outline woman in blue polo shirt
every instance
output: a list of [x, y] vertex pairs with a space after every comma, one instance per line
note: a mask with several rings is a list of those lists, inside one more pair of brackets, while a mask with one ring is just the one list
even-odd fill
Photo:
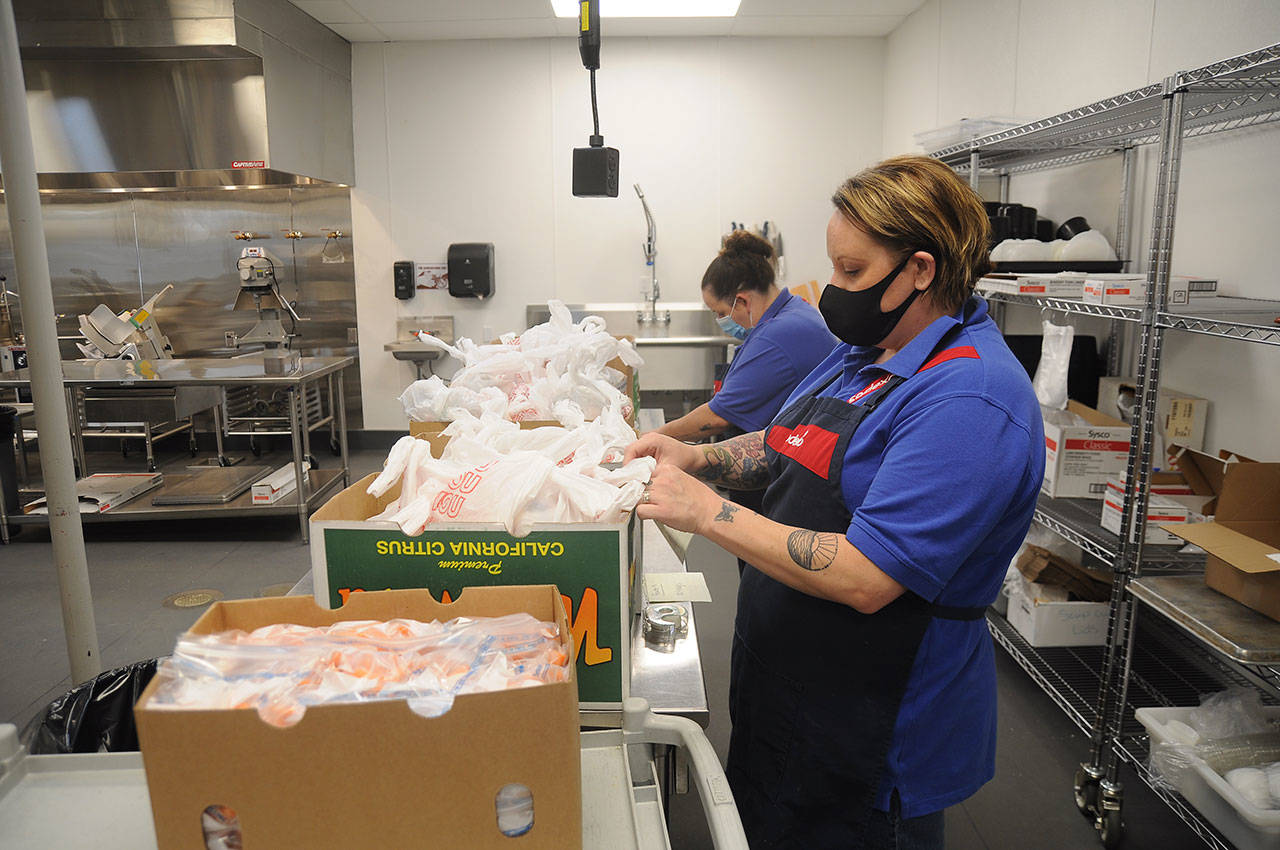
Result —
[[690, 442], [711, 436], [759, 431], [771, 422], [795, 387], [830, 353], [838, 341], [829, 331], [816, 308], [775, 284], [774, 249], [767, 240], [741, 229], [728, 235], [718, 256], [708, 265], [700, 286], [705, 305], [716, 315], [718, 324], [726, 333], [742, 341], [719, 390], [710, 401], [657, 429], [659, 433]]
[[[628, 450], [628, 457], [651, 455], [660, 461], [637, 513], [704, 536], [751, 563], [740, 581], [730, 686], [732, 729], [727, 772], [752, 848], [942, 848], [944, 809], [970, 796], [993, 775], [996, 732], [996, 683], [992, 642], [982, 619], [1032, 518], [1045, 460], [1039, 410], [1028, 379], [972, 288], [987, 266], [988, 221], [978, 195], [936, 160], [908, 155], [885, 161], [850, 178], [837, 190], [826, 239], [834, 273], [819, 302], [823, 319], [842, 343], [805, 379], [767, 429], [704, 448], [648, 434]], [[731, 487], [768, 485], [760, 514], [730, 504], [697, 479]]]

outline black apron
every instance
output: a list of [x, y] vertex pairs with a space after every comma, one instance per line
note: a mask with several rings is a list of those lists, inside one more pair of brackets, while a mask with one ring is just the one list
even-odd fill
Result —
[[[799, 593], [748, 565], [740, 580], [731, 667], [730, 710], [732, 725], [727, 772], [751, 848], [860, 849], [887, 757], [899, 708], [917, 652], [931, 618], [979, 619], [986, 609], [938, 607], [909, 591], [874, 614], [864, 615], [848, 606]], [[850, 400], [818, 397], [836, 378], [788, 407], [766, 431], [766, 456], [772, 481], [764, 496], [764, 515], [785, 525], [845, 535], [851, 518], [840, 487], [846, 450], [856, 428], [904, 378], [887, 373]]]

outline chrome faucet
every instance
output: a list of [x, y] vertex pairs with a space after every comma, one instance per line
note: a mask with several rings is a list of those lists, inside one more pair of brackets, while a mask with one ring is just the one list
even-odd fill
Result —
[[646, 308], [637, 312], [637, 323], [642, 324], [670, 324], [671, 316], [668, 310], [658, 312], [657, 303], [660, 297], [660, 290], [656, 270], [656, 227], [642, 190], [639, 184], [633, 184], [637, 195], [642, 204], [647, 226], [647, 237], [643, 247], [644, 254], [651, 276], [651, 284], [649, 290], [644, 296]]

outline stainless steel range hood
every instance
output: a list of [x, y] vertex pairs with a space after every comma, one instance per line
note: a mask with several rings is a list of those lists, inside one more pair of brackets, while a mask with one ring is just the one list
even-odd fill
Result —
[[110, 191], [149, 189], [350, 184], [354, 177], [349, 44], [285, 0], [16, 0], [15, 7], [41, 190]]

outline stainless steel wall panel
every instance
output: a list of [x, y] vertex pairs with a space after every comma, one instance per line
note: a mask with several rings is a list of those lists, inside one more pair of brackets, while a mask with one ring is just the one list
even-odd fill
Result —
[[[205, 191], [135, 194], [138, 219], [138, 236], [144, 293], [149, 297], [171, 282], [176, 288], [161, 301], [156, 312], [158, 325], [172, 342], [176, 356], [217, 356], [225, 353], [225, 331], [247, 334], [257, 320], [256, 313], [231, 310], [240, 286], [236, 262], [245, 245], [261, 245], [276, 264], [277, 278], [286, 297], [293, 297], [292, 245], [283, 235], [290, 223], [289, 192], [285, 188], [229, 192]], [[251, 241], [237, 241], [232, 231], [250, 231], [261, 236]]]
[[[351, 211], [349, 190], [342, 188], [307, 188], [291, 190], [293, 226], [305, 236], [293, 241], [298, 312], [306, 321], [300, 324], [302, 348], [310, 355], [359, 357], [358, 344], [349, 340], [348, 330], [357, 327], [354, 279], [353, 243], [351, 237]], [[344, 372], [347, 398], [347, 419], [350, 427], [359, 428], [362, 422], [359, 370], [357, 363]], [[327, 232], [341, 230], [342, 236], [334, 240], [326, 240]]]
[[[62, 356], [69, 359], [79, 358], [77, 316], [103, 303], [116, 312], [137, 307], [170, 282], [175, 287], [156, 308], [156, 322], [173, 344], [175, 357], [218, 356], [235, 353], [225, 348], [225, 332], [247, 333], [257, 320], [256, 312], [231, 310], [241, 286], [235, 263], [245, 245], [261, 245], [274, 260], [282, 296], [294, 302], [302, 319], [293, 347], [306, 355], [358, 356], [358, 346], [349, 339], [349, 330], [356, 327], [354, 275], [349, 189], [339, 187], [99, 193], [95, 192], [41, 194], [60, 337], [65, 335]], [[0, 194], [0, 275], [7, 277], [10, 290], [17, 287], [3, 199]], [[359, 370], [354, 366], [345, 372], [348, 423], [358, 429], [361, 424]], [[232, 231], [251, 231], [259, 236], [251, 241], [236, 240]], [[326, 234], [333, 229], [344, 235], [326, 248]], [[285, 236], [291, 229], [303, 232], [304, 238], [292, 240]], [[14, 310], [20, 327], [21, 303]]]
[[[43, 197], [42, 209], [59, 337], [79, 337], [78, 314], [91, 312], [97, 305], [102, 304], [117, 312], [138, 307], [142, 303], [138, 272], [138, 252], [135, 238], [132, 205], [129, 195], [82, 194]], [[63, 340], [62, 357], [74, 358], [81, 356], [72, 340]]]

